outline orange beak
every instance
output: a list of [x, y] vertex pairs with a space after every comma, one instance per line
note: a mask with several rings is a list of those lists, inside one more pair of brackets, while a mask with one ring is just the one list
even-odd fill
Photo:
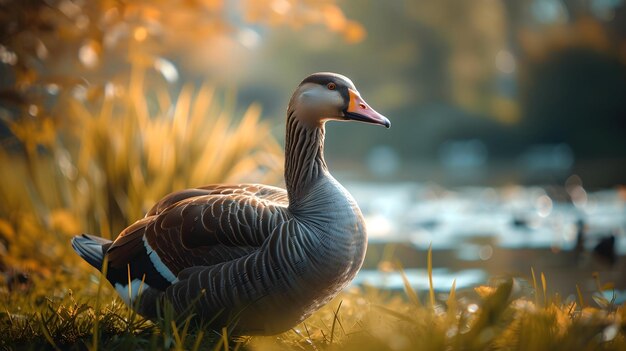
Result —
[[345, 113], [347, 119], [368, 123], [382, 125], [389, 129], [391, 125], [390, 121], [384, 116], [373, 109], [363, 100], [359, 94], [351, 89], [348, 89], [350, 98], [349, 105]]

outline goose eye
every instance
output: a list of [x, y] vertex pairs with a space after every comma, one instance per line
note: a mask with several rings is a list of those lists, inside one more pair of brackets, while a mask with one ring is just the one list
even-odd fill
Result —
[[327, 86], [327, 88], [330, 90], [335, 90], [336, 86], [336, 84], [331, 82], [332, 83], [328, 83]]

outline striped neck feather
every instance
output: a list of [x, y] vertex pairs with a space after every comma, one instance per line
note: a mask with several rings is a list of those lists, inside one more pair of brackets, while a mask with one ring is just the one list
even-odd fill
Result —
[[285, 152], [285, 181], [289, 200], [290, 208], [295, 209], [302, 205], [302, 200], [315, 182], [322, 177], [328, 175], [328, 169], [324, 157], [324, 141], [325, 131], [323, 122], [319, 126], [313, 127], [307, 126], [300, 122], [296, 115], [298, 111], [294, 109], [289, 109], [286, 129]]

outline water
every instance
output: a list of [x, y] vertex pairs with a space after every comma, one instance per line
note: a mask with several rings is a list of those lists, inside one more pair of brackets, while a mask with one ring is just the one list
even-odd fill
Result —
[[355, 280], [355, 284], [366, 284], [389, 290], [403, 289], [400, 273], [385, 272], [384, 265], [398, 260], [403, 266], [411, 284], [417, 290], [428, 289], [426, 272], [426, 251], [433, 246], [434, 284], [436, 290], [449, 291], [453, 279], [457, 279], [457, 287], [466, 288], [485, 283], [493, 276], [514, 276], [529, 279], [531, 267], [538, 273], [545, 272], [549, 288], [564, 294], [575, 293], [577, 284], [587, 296], [597, 290], [597, 283], [591, 276], [598, 271], [601, 283], [612, 281], [617, 289], [626, 290], [626, 197], [616, 189], [588, 192], [580, 187], [576, 196], [568, 196], [566, 190], [514, 186], [505, 188], [467, 187], [452, 191], [435, 186], [409, 183], [391, 184], [349, 183], [345, 186], [353, 194], [363, 211], [368, 226], [369, 248], [364, 267]]

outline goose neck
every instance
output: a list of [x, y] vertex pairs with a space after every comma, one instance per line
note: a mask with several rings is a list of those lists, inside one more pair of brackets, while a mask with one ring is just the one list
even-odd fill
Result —
[[329, 175], [327, 166], [324, 157], [324, 142], [325, 130], [323, 122], [315, 126], [306, 125], [299, 120], [296, 109], [288, 112], [285, 145], [285, 181], [289, 199], [290, 207], [295, 208], [301, 206], [307, 194], [315, 184], [319, 180]]

